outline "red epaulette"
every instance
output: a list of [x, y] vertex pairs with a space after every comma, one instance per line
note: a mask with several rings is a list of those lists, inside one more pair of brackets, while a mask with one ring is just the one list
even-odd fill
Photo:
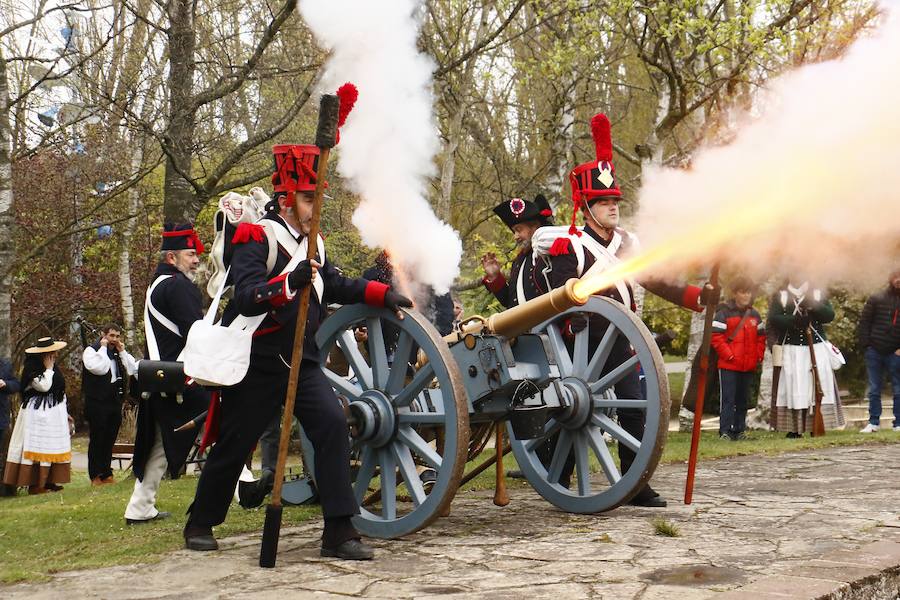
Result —
[[241, 244], [252, 240], [256, 242], [262, 242], [265, 238], [265, 231], [262, 225], [248, 223], [240, 223], [232, 239], [232, 244]]
[[552, 244], [549, 251], [550, 256], [568, 255], [570, 252], [571, 243], [569, 237], [559, 237]]

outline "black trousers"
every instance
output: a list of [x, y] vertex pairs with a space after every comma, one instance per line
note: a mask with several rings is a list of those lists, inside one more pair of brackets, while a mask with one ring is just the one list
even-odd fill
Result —
[[[201, 474], [192, 506], [188, 526], [211, 527], [224, 522], [244, 462], [263, 432], [277, 414], [285, 397], [289, 373], [279, 359], [265, 363], [252, 357], [249, 371], [242, 382], [223, 391], [219, 436], [208, 457]], [[303, 360], [301, 367], [294, 412], [313, 446], [315, 453], [314, 473], [325, 519], [347, 518], [358, 513], [359, 509], [351, 487], [348, 429], [343, 409], [317, 362]]]
[[98, 477], [102, 479], [112, 476], [111, 462], [113, 449], [122, 420], [121, 403], [87, 397], [85, 401], [85, 416], [89, 426], [88, 467], [89, 478], [93, 479]]

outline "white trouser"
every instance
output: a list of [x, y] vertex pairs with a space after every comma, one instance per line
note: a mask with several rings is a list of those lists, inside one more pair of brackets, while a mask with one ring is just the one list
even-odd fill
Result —
[[159, 425], [156, 424], [154, 442], [144, 469], [144, 475], [143, 480], [136, 480], [134, 489], [124, 515], [126, 519], [146, 520], [154, 518], [159, 512], [155, 506], [156, 495], [162, 478], [168, 466], [162, 441]]

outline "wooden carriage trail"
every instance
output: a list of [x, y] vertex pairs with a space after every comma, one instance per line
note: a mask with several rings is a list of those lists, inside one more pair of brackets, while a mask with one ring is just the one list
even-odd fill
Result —
[[[358, 563], [321, 559], [318, 555], [319, 522], [283, 531], [276, 569], [258, 568], [259, 535], [248, 535], [225, 539], [220, 552], [200, 554], [177, 550], [158, 563], [56, 574], [51, 582], [0, 587], [0, 595], [7, 599], [106, 598], [278, 598], [490, 598], [494, 600], [532, 598], [603, 598], [626, 600], [839, 598], [894, 599], [900, 594], [900, 505], [897, 501], [900, 444], [796, 452], [775, 457], [743, 457], [700, 463], [693, 506], [684, 506], [678, 501], [683, 489], [685, 465], [665, 465], [658, 470], [653, 484], [670, 499], [668, 509], [621, 507], [601, 515], [570, 514], [553, 507], [528, 488], [511, 489], [511, 505], [501, 509], [491, 504], [491, 491], [462, 493], [453, 502], [451, 514], [421, 531], [398, 540], [372, 540], [378, 553], [375, 561]], [[661, 517], [679, 528], [678, 538], [656, 535], [651, 520]]]

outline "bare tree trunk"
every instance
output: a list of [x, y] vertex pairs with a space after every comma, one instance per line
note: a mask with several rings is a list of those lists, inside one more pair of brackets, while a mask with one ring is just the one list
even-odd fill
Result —
[[[134, 309], [130, 262], [130, 245], [132, 240], [136, 219], [132, 217], [124, 222], [120, 242], [118, 273], [119, 287], [122, 306], [123, 324], [126, 345], [134, 354], [135, 330]], [[143, 149], [141, 144], [132, 139], [135, 146], [132, 156], [131, 169], [133, 173], [140, 172], [143, 160]], [[128, 192], [128, 215], [136, 215], [139, 204], [139, 191], [137, 186], [132, 186]]]
[[0, 47], [0, 357], [11, 357], [12, 348], [11, 331], [11, 269], [15, 259], [15, 247], [13, 242], [14, 222], [11, 153], [11, 135], [9, 115], [9, 92], [5, 58]]
[[568, 174], [574, 164], [573, 145], [573, 134], [575, 118], [576, 88], [573, 76], [567, 75], [563, 82], [564, 88], [563, 103], [561, 107], [552, 146], [552, 150], [555, 161], [555, 167], [552, 171], [546, 185], [551, 196], [549, 200], [555, 209], [568, 203], [563, 200], [567, 195], [565, 192]]
[[763, 361], [756, 409], [748, 412], [747, 419], [747, 427], [753, 429], [757, 429], [770, 430], [770, 424], [771, 402], [773, 391], [773, 368], [771, 351], [767, 349]]
[[[441, 179], [441, 195], [436, 212], [438, 217], [447, 223], [451, 223], [451, 202], [456, 162], [456, 154], [463, 131], [462, 125], [464, 113], [468, 108], [467, 99], [477, 57], [472, 56], [467, 60], [458, 81], [458, 86], [455, 99], [450, 88], [452, 77], [448, 75], [448, 82], [444, 90], [444, 102], [450, 111], [449, 128], [447, 139], [442, 158]], [[478, 27], [471, 46], [476, 47], [487, 34], [488, 28], [488, 17], [494, 2], [482, 6]]]
[[456, 154], [462, 134], [462, 120], [465, 107], [461, 100], [456, 105], [449, 124], [448, 138], [444, 148], [441, 171], [441, 195], [436, 212], [437, 217], [447, 223], [451, 223], [451, 202], [456, 160]]
[[168, 86], [169, 94], [169, 121], [165, 134], [164, 146], [167, 154], [164, 179], [164, 218], [176, 222], [191, 222], [195, 214], [193, 187], [187, 178], [191, 176], [192, 149], [195, 129], [195, 112], [193, 104], [193, 86], [196, 66], [194, 56], [195, 38], [193, 2], [189, 0], [172, 0], [168, 7], [169, 26], [168, 30], [169, 68]]

